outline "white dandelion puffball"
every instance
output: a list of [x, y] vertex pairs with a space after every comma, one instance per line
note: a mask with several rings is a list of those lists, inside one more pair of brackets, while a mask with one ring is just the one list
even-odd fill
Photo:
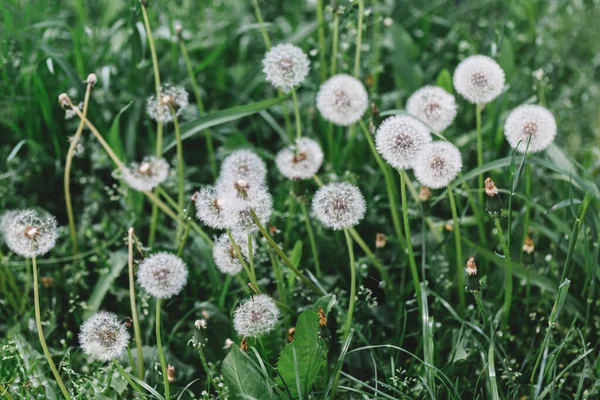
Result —
[[242, 179], [253, 184], [257, 183], [262, 184], [266, 182], [267, 169], [265, 164], [261, 158], [255, 153], [253, 151], [244, 149], [235, 151], [225, 158], [222, 164], [219, 178], [219, 182], [226, 179], [233, 182]]
[[247, 181], [240, 180], [235, 185], [235, 190], [222, 190], [224, 202], [224, 222], [226, 227], [239, 234], [245, 233], [246, 234], [255, 232], [258, 228], [255, 223], [251, 211], [254, 211], [258, 219], [263, 226], [269, 221], [273, 211], [273, 200], [265, 185], [248, 185]]
[[428, 145], [418, 154], [414, 168], [415, 176], [421, 184], [429, 188], [436, 189], [446, 187], [457, 175], [461, 171], [462, 165], [461, 155], [458, 149], [452, 144], [448, 142], [438, 141]]
[[310, 179], [317, 173], [322, 164], [324, 156], [320, 145], [314, 140], [307, 138], [301, 138], [296, 140], [296, 144], [282, 150], [277, 154], [276, 161], [277, 168], [286, 178], [293, 179]]
[[310, 67], [310, 63], [307, 56], [299, 47], [289, 44], [281, 44], [271, 48], [266, 54], [262, 62], [265, 79], [275, 87], [281, 89], [284, 93], [288, 93], [291, 89], [300, 85], [308, 74]]
[[475, 55], [467, 58], [458, 65], [453, 76], [453, 83], [455, 88], [465, 99], [474, 104], [485, 104], [490, 102], [500, 95], [505, 83], [505, 74], [501, 67], [492, 59], [486, 56], [480, 55]]
[[366, 203], [364, 198], [358, 187], [348, 183], [342, 182], [340, 183], [332, 183], [322, 186], [316, 193], [312, 202], [312, 210], [318, 219], [325, 227], [337, 230], [348, 229], [358, 224], [364, 217], [366, 210]]
[[120, 357], [126, 349], [129, 343], [130, 336], [124, 323], [119, 320], [118, 316], [109, 312], [101, 311], [93, 315], [82, 324], [79, 335], [79, 342], [84, 353], [93, 360], [107, 362]]
[[222, 229], [226, 228], [223, 213], [224, 201], [215, 188], [208, 186], [200, 189], [195, 195], [195, 204], [198, 218], [206, 225], [215, 229]]
[[51, 216], [45, 217], [40, 216], [37, 211], [29, 210], [23, 210], [9, 216], [5, 222], [3, 218], [3, 227], [6, 243], [12, 252], [27, 258], [31, 258], [42, 255], [50, 251], [55, 245], [58, 238], [57, 225], [55, 218]]
[[[237, 256], [237, 253], [227, 234], [223, 234], [214, 242], [213, 249], [213, 259], [216, 265], [221, 272], [232, 276], [240, 272], [243, 268], [243, 267]], [[237, 245], [242, 256], [246, 261], [249, 257], [248, 240], [248, 235], [237, 235], [233, 235], [236, 245]], [[252, 254], [254, 257], [256, 246], [256, 242], [252, 238]]]
[[425, 86], [412, 94], [408, 100], [406, 106], [407, 112], [425, 123], [437, 133], [441, 133], [451, 125], [455, 118], [457, 113], [457, 106], [454, 96], [443, 89], [435, 86]]
[[323, 118], [337, 125], [348, 126], [358, 121], [363, 115], [368, 107], [368, 95], [366, 90], [362, 83], [354, 77], [344, 74], [339, 74], [334, 76], [322, 84], [317, 95], [316, 103], [317, 107]]
[[138, 281], [141, 287], [152, 296], [162, 299], [167, 299], [179, 293], [183, 288], [187, 282], [188, 272], [187, 266], [182, 259], [172, 254], [161, 252], [153, 255], [143, 261], [139, 266], [137, 275]]
[[0, 234], [4, 236], [5, 235], [6, 235], [8, 229], [14, 219], [14, 217], [18, 215], [20, 211], [18, 210], [8, 210], [4, 212], [0, 218]]
[[127, 185], [136, 190], [144, 192], [152, 191], [155, 187], [162, 183], [167, 179], [169, 172], [169, 164], [163, 159], [157, 159], [154, 157], [147, 157], [140, 163], [133, 163], [128, 167], [123, 167], [121, 171], [123, 179]]
[[[557, 132], [556, 122], [552, 113], [544, 107], [537, 105], [523, 105], [513, 110], [509, 115], [505, 123], [504, 130], [505, 135], [511, 147], [516, 149], [523, 154], [526, 151], [532, 153], [543, 151], [553, 142]], [[526, 146], [529, 141], [529, 147]]]
[[252, 338], [261, 336], [268, 333], [273, 330], [279, 318], [280, 312], [272, 298], [265, 294], [260, 294], [254, 296], [240, 304], [234, 313], [234, 328], [239, 336]]
[[164, 84], [160, 90], [160, 99], [157, 100], [156, 95], [150, 96], [147, 100], [147, 112], [151, 119], [165, 123], [173, 121], [172, 107], [175, 112], [175, 116], [179, 116], [184, 108], [189, 104], [189, 96], [187, 92], [184, 88], [175, 86], [168, 84]]
[[428, 144], [431, 140], [431, 135], [428, 128], [421, 121], [414, 117], [409, 115], [398, 115], [389, 117], [383, 121], [377, 130], [375, 139], [377, 150], [390, 165], [398, 169], [408, 169], [413, 168], [416, 157], [420, 150]]

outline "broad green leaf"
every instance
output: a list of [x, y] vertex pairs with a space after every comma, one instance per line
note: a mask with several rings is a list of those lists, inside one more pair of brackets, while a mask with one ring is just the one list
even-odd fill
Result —
[[453, 86], [452, 79], [450, 72], [446, 69], [443, 69], [438, 75], [437, 79], [436, 80], [436, 84], [437, 86], [442, 88], [448, 92], [448, 93], [452, 94], [453, 90]]
[[258, 365], [245, 353], [237, 346], [234, 345], [223, 362], [222, 372], [225, 383], [229, 389], [232, 399], [244, 399], [248, 400], [253, 399], [260, 400], [275, 399], [270, 390], [269, 383]]
[[294, 398], [306, 399], [307, 398], [325, 360], [324, 355], [324, 347], [320, 344], [319, 333], [319, 316], [314, 310], [305, 310], [299, 317], [297, 323], [293, 341], [285, 346], [280, 355], [277, 365], [277, 369], [281, 378], [285, 383], [290, 392]]
[[84, 313], [84, 319], [88, 318], [93, 314], [98, 311], [105, 296], [108, 291], [113, 284], [115, 280], [120, 274], [123, 269], [127, 264], [127, 260], [128, 256], [126, 251], [117, 251], [112, 253], [108, 262], [110, 269], [107, 273], [100, 276], [97, 281], [87, 302], [88, 306]]
[[122, 108], [117, 114], [113, 120], [107, 139], [108, 142], [119, 158], [123, 159], [125, 152], [123, 141], [120, 134], [120, 124], [119, 126], [121, 116], [134, 102], [130, 102]]

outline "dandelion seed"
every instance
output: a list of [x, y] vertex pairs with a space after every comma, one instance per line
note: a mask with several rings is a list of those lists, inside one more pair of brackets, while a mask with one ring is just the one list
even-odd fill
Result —
[[155, 187], [162, 183], [167, 179], [169, 172], [169, 164], [163, 159], [157, 159], [154, 157], [147, 157], [140, 163], [133, 163], [128, 167], [123, 167], [121, 171], [123, 179], [127, 185], [136, 190], [144, 192], [152, 191]]
[[455, 118], [457, 113], [457, 108], [454, 96], [443, 89], [435, 86], [425, 86], [411, 95], [407, 102], [406, 108], [408, 113], [421, 120], [436, 132], [441, 133], [451, 125]]
[[300, 85], [308, 74], [310, 67], [310, 63], [307, 56], [299, 47], [289, 44], [281, 44], [272, 48], [265, 55], [263, 62], [263, 71], [265, 75], [265, 79], [275, 87], [280, 89], [285, 93], [289, 93], [291, 89]]
[[227, 181], [233, 183], [241, 179], [245, 180], [251, 184], [264, 184], [266, 181], [267, 169], [265, 164], [260, 157], [250, 150], [239, 150], [232, 153], [227, 157], [223, 161], [220, 174], [218, 181], [222, 182]]
[[[243, 267], [237, 256], [237, 253], [227, 234], [223, 234], [214, 242], [213, 249], [213, 260], [220, 271], [224, 273], [232, 276], [240, 272], [243, 268]], [[248, 259], [248, 240], [247, 235], [234, 235], [234, 239], [242, 256], [246, 259]], [[253, 257], [257, 246], [255, 242], [256, 241], [252, 240]]]
[[130, 337], [124, 323], [120, 321], [117, 315], [109, 312], [101, 311], [92, 316], [81, 325], [79, 336], [79, 342], [84, 353], [93, 360], [107, 362], [120, 357], [126, 349], [129, 343]]
[[339, 74], [334, 76], [322, 84], [317, 95], [316, 103], [317, 107], [323, 118], [337, 125], [348, 126], [358, 121], [363, 115], [367, 109], [368, 105], [368, 94], [362, 83], [354, 77], [344, 74]]
[[504, 72], [500, 66], [492, 59], [486, 56], [480, 55], [476, 55], [467, 58], [458, 65], [454, 73], [453, 82], [455, 88], [465, 99], [474, 104], [485, 104], [490, 102], [500, 95], [505, 83], [505, 77]]
[[426, 146], [417, 156], [414, 171], [416, 177], [421, 184], [430, 188], [437, 189], [445, 187], [453, 180], [460, 171], [462, 167], [462, 161], [460, 152], [455, 146], [448, 142], [435, 142]]
[[57, 225], [55, 218], [51, 216], [43, 218], [36, 211], [30, 210], [24, 210], [16, 212], [11, 212], [6, 214], [2, 221], [2, 230], [5, 236], [6, 243], [13, 252], [24, 257], [30, 258], [42, 255], [51, 250], [55, 245], [58, 238]]
[[158, 101], [156, 95], [154, 95], [148, 98], [146, 110], [151, 119], [165, 123], [173, 121], [173, 116], [171, 112], [171, 106], [175, 111], [176, 116], [179, 116], [184, 108], [189, 104], [189, 96], [187, 92], [184, 88], [174, 86], [169, 84], [164, 84], [160, 90], [160, 98]]
[[350, 228], [358, 224], [364, 217], [366, 210], [366, 203], [364, 198], [358, 187], [348, 183], [343, 182], [341, 183], [330, 183], [320, 188], [316, 193], [312, 202], [312, 210], [315, 214], [317, 218], [325, 227], [337, 230]]
[[223, 229], [226, 227], [223, 214], [224, 212], [223, 208], [225, 202], [214, 187], [203, 187], [195, 194], [194, 199], [195, 207], [196, 205], [197, 216], [204, 224], [212, 228], [219, 229]]
[[165, 252], [161, 252], [153, 255], [143, 261], [139, 266], [137, 277], [139, 283], [142, 288], [152, 296], [162, 299], [167, 299], [179, 293], [183, 288], [187, 282], [188, 272], [186, 264], [179, 257]]
[[247, 338], [259, 337], [268, 333], [273, 330], [278, 321], [280, 312], [272, 298], [265, 294], [260, 294], [252, 297], [240, 304], [234, 313], [234, 328], [238, 335]]
[[413, 116], [405, 115], [399, 115], [390, 117], [384, 120], [377, 130], [376, 137], [376, 146], [377, 150], [389, 164], [398, 169], [409, 169], [414, 167], [414, 163], [417, 155], [431, 140], [431, 136], [429, 130], [423, 123]]
[[[556, 122], [551, 112], [542, 106], [536, 105], [523, 105], [515, 109], [509, 114], [504, 127], [505, 136], [511, 147], [522, 153], [526, 151], [530, 153], [536, 153], [544, 150], [553, 142], [557, 132]], [[529, 146], [526, 145], [529, 140]]]
[[296, 144], [280, 151], [277, 155], [276, 160], [276, 164], [281, 174], [290, 179], [310, 179], [317, 173], [323, 162], [323, 153], [319, 144], [314, 140], [307, 138], [301, 138], [296, 141]]

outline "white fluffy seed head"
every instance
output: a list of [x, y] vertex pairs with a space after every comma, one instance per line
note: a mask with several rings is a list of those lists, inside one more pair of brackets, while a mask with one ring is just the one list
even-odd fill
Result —
[[280, 151], [277, 155], [276, 160], [276, 164], [281, 174], [290, 179], [310, 179], [317, 173], [322, 164], [324, 155], [320, 145], [314, 140], [307, 138], [301, 138], [296, 141], [295, 145], [290, 146]]
[[152, 190], [167, 179], [169, 172], [169, 164], [163, 159], [157, 159], [154, 157], [147, 157], [140, 163], [133, 163], [128, 167], [123, 167], [121, 171], [123, 179], [127, 185], [136, 190], [144, 192], [148, 192]]
[[273, 211], [273, 203], [272, 198], [265, 185], [258, 185], [250, 184], [240, 191], [239, 185], [233, 189], [223, 189], [217, 187], [219, 194], [223, 196], [224, 204], [224, 210], [223, 214], [225, 227], [239, 234], [246, 234], [255, 232], [258, 229], [251, 214], [251, 209], [255, 214], [262, 225], [268, 223]]
[[457, 113], [457, 106], [454, 96], [443, 89], [435, 86], [426, 86], [413, 93], [407, 102], [406, 108], [408, 113], [419, 119], [432, 128], [434, 132], [441, 133], [451, 125], [455, 118]]
[[252, 338], [259, 337], [268, 333], [273, 330], [278, 321], [280, 312], [272, 298], [265, 294], [259, 294], [248, 299], [239, 305], [234, 314], [234, 328], [239, 336]]
[[[544, 107], [537, 105], [523, 105], [513, 110], [509, 115], [505, 123], [504, 130], [505, 135], [511, 147], [516, 149], [523, 154], [526, 151], [532, 153], [543, 151], [553, 142], [557, 132], [556, 122], [552, 113]], [[529, 148], [526, 147], [529, 140]]]
[[475, 55], [467, 58], [458, 65], [453, 76], [453, 83], [455, 88], [465, 99], [474, 104], [485, 104], [490, 102], [500, 95], [505, 83], [505, 75], [503, 70], [494, 60], [489, 57], [481, 55]]
[[189, 104], [189, 96], [187, 92], [184, 88], [175, 86], [168, 84], [166, 84], [161, 87], [161, 93], [158, 99], [155, 94], [147, 99], [147, 112], [151, 119], [165, 123], [173, 121], [173, 117], [170, 108], [174, 109], [176, 116], [179, 116], [184, 108]]
[[235, 151], [225, 158], [222, 164], [219, 179], [217, 180], [221, 181], [227, 179], [233, 183], [241, 179], [253, 184], [264, 184], [266, 181], [267, 169], [265, 164], [261, 158], [255, 153], [253, 151], [244, 149]]
[[377, 130], [376, 135], [376, 146], [377, 150], [389, 164], [398, 169], [409, 169], [414, 167], [414, 163], [417, 155], [431, 140], [431, 135], [428, 128], [421, 121], [414, 117], [409, 115], [398, 115], [389, 117], [383, 121]]
[[18, 210], [8, 210], [4, 212], [0, 218], [0, 235], [5, 236], [9, 227], [14, 219], [14, 217], [18, 215], [20, 211]]
[[280, 89], [287, 94], [291, 89], [300, 85], [308, 74], [310, 67], [310, 63], [307, 56], [299, 47], [289, 44], [281, 44], [271, 48], [266, 54], [262, 62], [265, 79], [275, 87]]
[[81, 325], [79, 336], [79, 340], [81, 347], [85, 354], [93, 360], [107, 362], [120, 357], [126, 349], [129, 343], [130, 337], [125, 325], [115, 314], [109, 312], [101, 311], [92, 316]]
[[224, 201], [215, 188], [210, 186], [208, 186], [200, 189], [195, 195], [195, 204], [198, 218], [206, 225], [212, 228], [219, 229], [224, 229], [225, 227], [224, 214], [223, 216], [224, 208]]
[[[229, 238], [227, 234], [223, 234], [218, 237], [213, 246], [213, 260], [220, 271], [233, 276], [238, 273], [243, 269], [242, 265], [237, 256], [236, 250]], [[248, 240], [248, 235], [233, 234], [234, 240], [241, 254], [246, 261], [249, 257]], [[252, 238], [252, 254], [254, 257], [256, 246], [256, 242]]]
[[344, 74], [339, 74], [334, 76], [322, 84], [317, 95], [316, 105], [323, 118], [337, 125], [348, 126], [358, 121], [363, 115], [368, 107], [368, 94], [362, 83], [354, 77]]
[[358, 187], [348, 183], [342, 182], [340, 183], [332, 183], [322, 186], [316, 193], [312, 202], [312, 210], [318, 219], [325, 227], [337, 230], [348, 229], [358, 224], [364, 217], [366, 210], [366, 203], [364, 198]]
[[30, 258], [42, 255], [51, 250], [55, 245], [58, 238], [57, 223], [53, 216], [42, 217], [35, 210], [24, 210], [6, 215], [6, 221], [3, 217], [2, 227], [6, 243], [13, 252], [24, 257]]
[[143, 289], [151, 295], [157, 298], [166, 299], [178, 294], [186, 284], [188, 275], [188, 270], [186, 265], [181, 258], [165, 252], [161, 252], [153, 255], [143, 261], [139, 266], [137, 276], [138, 282]]
[[416, 177], [421, 184], [429, 188], [436, 189], [446, 187], [457, 175], [461, 171], [462, 165], [462, 161], [460, 152], [452, 143], [439, 141], [427, 145], [417, 156], [414, 171]]

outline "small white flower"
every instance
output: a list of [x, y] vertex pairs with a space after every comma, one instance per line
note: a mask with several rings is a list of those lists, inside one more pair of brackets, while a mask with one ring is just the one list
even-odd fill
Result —
[[[213, 243], [213, 259], [217, 267], [221, 272], [232, 276], [240, 272], [243, 268], [243, 267], [237, 256], [236, 250], [230, 241], [227, 234], [223, 234]], [[234, 235], [234, 239], [243, 258], [247, 260], [249, 255], [248, 242], [248, 235]], [[252, 253], [254, 257], [256, 247], [256, 243], [253, 238], [252, 243]]]
[[441, 133], [451, 125], [455, 118], [457, 113], [457, 108], [454, 96], [443, 89], [435, 86], [426, 86], [413, 93], [407, 102], [406, 108], [408, 113], [416, 117], [432, 128], [434, 132]]
[[225, 158], [222, 164], [219, 178], [218, 181], [228, 180], [232, 183], [240, 179], [245, 180], [251, 184], [262, 184], [266, 182], [267, 169], [265, 164], [259, 156], [252, 151], [243, 149], [235, 151]]
[[147, 99], [147, 112], [151, 119], [165, 123], [170, 122], [174, 119], [170, 107], [174, 109], [176, 116], [179, 116], [184, 108], [189, 104], [189, 96], [187, 92], [184, 88], [174, 86], [169, 84], [166, 84], [161, 87], [160, 93], [161, 91], [160, 99], [157, 100], [156, 94]]
[[362, 83], [354, 77], [344, 74], [339, 74], [334, 76], [322, 84], [317, 95], [316, 105], [323, 118], [337, 125], [348, 126], [358, 121], [363, 115], [368, 107], [368, 94]]
[[276, 160], [276, 164], [281, 174], [290, 179], [310, 179], [317, 173], [323, 162], [323, 153], [319, 144], [314, 140], [307, 138], [301, 138], [296, 141], [295, 145], [290, 146], [280, 151], [277, 155]]
[[[516, 108], [509, 114], [504, 127], [504, 133], [511, 147], [516, 149], [523, 154], [526, 150], [530, 153], [536, 153], [544, 150], [553, 142], [557, 132], [557, 126], [554, 117], [550, 111], [543, 107], [538, 105], [524, 105]], [[527, 146], [529, 140], [529, 148]]]
[[460, 152], [455, 146], [448, 142], [439, 141], [427, 145], [417, 156], [414, 169], [415, 175], [419, 182], [423, 185], [433, 189], [438, 189], [447, 186], [456, 176], [460, 171], [462, 167], [462, 161]]
[[125, 326], [115, 314], [103, 311], [100, 311], [92, 316], [81, 325], [79, 336], [79, 341], [82, 349], [87, 356], [94, 360], [106, 362], [119, 358], [128, 346], [130, 337]]
[[223, 229], [226, 227], [223, 213], [223, 209], [225, 202], [214, 187], [207, 186], [200, 189], [195, 195], [195, 204], [198, 218], [206, 225], [212, 228], [219, 229]]
[[492, 59], [486, 56], [480, 55], [476, 55], [467, 58], [458, 65], [455, 71], [453, 79], [454, 87], [465, 99], [474, 104], [485, 104], [490, 102], [500, 95], [505, 83], [505, 77], [504, 72], [500, 66]]
[[259, 294], [248, 299], [238, 306], [234, 313], [234, 329], [241, 337], [258, 337], [268, 333], [273, 330], [278, 320], [280, 312], [272, 298], [265, 294]]
[[317, 218], [324, 226], [335, 230], [348, 229], [358, 224], [364, 217], [366, 210], [366, 203], [364, 198], [358, 187], [348, 183], [343, 182], [339, 183], [332, 183], [322, 186], [316, 193], [312, 202], [312, 210], [315, 214]]
[[179, 257], [165, 252], [161, 252], [153, 255], [143, 261], [139, 266], [137, 276], [138, 281], [141, 287], [152, 296], [163, 299], [167, 299], [179, 293], [183, 288], [187, 282], [188, 272], [186, 264]]
[[418, 119], [409, 115], [390, 116], [384, 120], [377, 130], [376, 135], [376, 146], [377, 150], [389, 164], [398, 169], [408, 169], [413, 168], [415, 159], [420, 150], [431, 141], [431, 135], [428, 128]]
[[293, 88], [300, 85], [308, 74], [310, 67], [310, 63], [306, 54], [300, 48], [290, 44], [281, 44], [272, 48], [265, 55], [263, 62], [263, 70], [266, 80], [276, 87], [287, 93]]
[[169, 172], [169, 164], [163, 159], [157, 159], [154, 157], [147, 157], [140, 163], [133, 163], [128, 167], [123, 167], [121, 171], [123, 179], [127, 185], [136, 190], [144, 192], [148, 192], [152, 190], [167, 179]]
[[51, 216], [43, 218], [36, 211], [30, 210], [24, 210], [6, 215], [6, 221], [3, 217], [2, 227], [6, 243], [13, 252], [24, 257], [30, 258], [42, 255], [51, 250], [55, 245], [58, 238], [57, 225], [55, 218]]

